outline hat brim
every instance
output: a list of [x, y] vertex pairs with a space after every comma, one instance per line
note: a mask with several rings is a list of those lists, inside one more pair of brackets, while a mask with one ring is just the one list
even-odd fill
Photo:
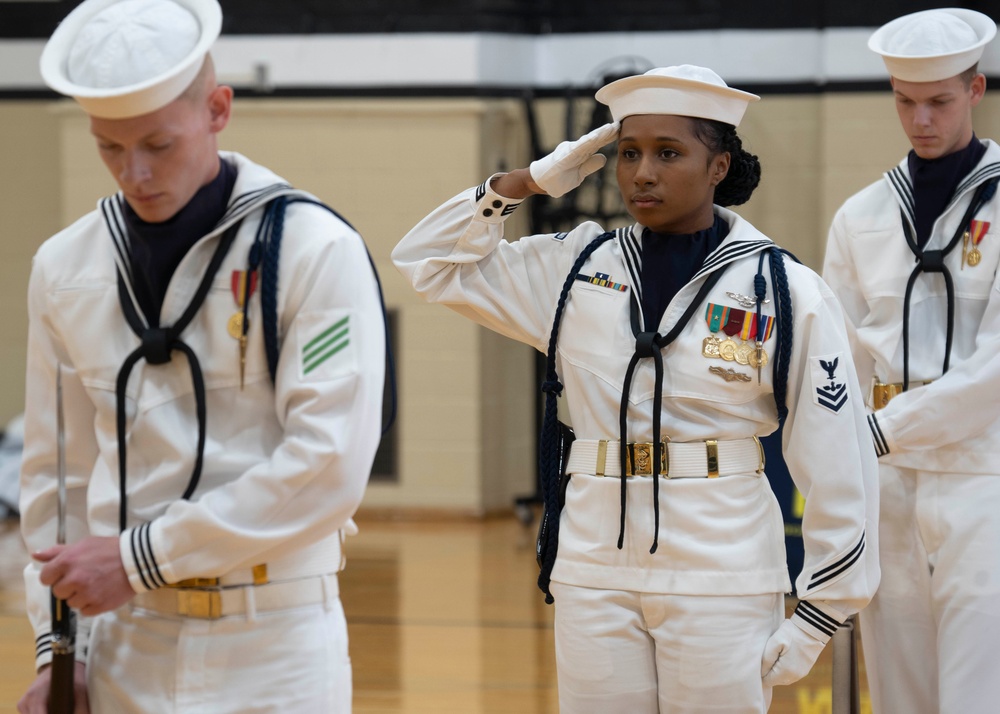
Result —
[[[907, 14], [880, 27], [869, 39], [867, 47], [881, 56], [890, 76], [908, 82], [931, 82], [944, 80], [958, 75], [974, 66], [981, 58], [986, 45], [994, 39], [997, 30], [996, 25], [988, 16], [975, 11], [959, 8], [944, 8]], [[974, 45], [952, 53], [917, 55], [903, 55], [886, 52], [883, 48], [888, 40], [899, 30], [900, 26], [918, 16], [942, 12], [955, 16], [968, 24], [979, 39]]]
[[179, 97], [196, 77], [210, 48], [221, 32], [222, 12], [217, 0], [173, 0], [193, 14], [199, 23], [200, 36], [194, 48], [172, 69], [140, 83], [112, 88], [97, 88], [82, 86], [70, 80], [67, 71], [67, 60], [71, 48], [81, 28], [97, 14], [119, 0], [87, 0], [72, 11], [57, 28], [45, 46], [40, 61], [41, 74], [47, 85], [57, 92], [74, 98], [89, 115], [102, 118], [117, 119], [143, 115], [160, 109]]
[[688, 116], [713, 120], [738, 126], [749, 103], [759, 100], [759, 96], [744, 91], [689, 79], [659, 75], [643, 74], [617, 80], [599, 89], [594, 98], [610, 107], [614, 121], [620, 121], [628, 116], [642, 114], [662, 114]]

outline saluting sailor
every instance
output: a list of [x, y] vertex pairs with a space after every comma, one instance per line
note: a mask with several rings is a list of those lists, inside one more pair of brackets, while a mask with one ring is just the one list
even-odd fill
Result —
[[986, 78], [978, 69], [978, 62], [996, 33], [996, 22], [980, 12], [954, 8], [911, 13], [887, 23], [870, 37], [869, 47], [884, 58], [902, 128], [913, 148], [897, 167], [847, 200], [833, 218], [823, 274], [846, 308], [859, 378], [870, 388], [870, 427], [880, 466], [882, 587], [860, 618], [874, 713], [996, 712], [1000, 703], [996, 650], [1000, 635], [1000, 381], [1000, 198], [995, 195], [1000, 174], [1000, 146], [975, 135], [972, 114], [986, 92]]
[[[774, 685], [791, 683], [807, 673], [837, 626], [867, 603], [878, 584], [875, 464], [840, 307], [816, 274], [782, 255], [773, 242], [726, 206], [746, 202], [760, 179], [760, 163], [744, 149], [735, 129], [755, 96], [729, 87], [710, 69], [686, 65], [658, 69], [611, 83], [597, 93], [615, 120], [520, 170], [497, 175], [449, 200], [420, 222], [395, 249], [393, 261], [421, 295], [548, 354], [547, 407], [543, 460], [546, 519], [540, 544], [541, 588], [556, 602], [555, 633], [561, 711], [570, 713], [765, 712]], [[535, 193], [561, 196], [606, 162], [598, 149], [616, 139], [618, 188], [635, 224], [610, 232], [590, 221], [568, 232], [503, 241], [503, 221], [524, 198]], [[805, 564], [797, 584], [802, 599], [791, 619], [784, 619], [783, 594], [790, 590], [781, 511], [765, 477], [758, 437], [775, 431], [783, 418], [785, 459], [804, 496]], [[562, 390], [575, 435], [566, 464], [568, 483], [559, 482], [554, 395]]]
[[[77, 700], [96, 712], [350, 712], [351, 671], [337, 575], [342, 565], [341, 538], [360, 502], [379, 439], [386, 344], [379, 288], [362, 239], [349, 225], [312, 197], [241, 155], [217, 151], [217, 135], [229, 122], [233, 90], [217, 84], [209, 51], [221, 28], [221, 10], [215, 0], [85, 0], [62, 22], [44, 49], [41, 72], [51, 87], [76, 99], [87, 113], [98, 151], [121, 191], [42, 245], [33, 262], [29, 293], [29, 333], [21, 520], [24, 538], [35, 559], [26, 569], [28, 613], [36, 633], [38, 677], [18, 706], [21, 712], [45, 712], [50, 654], [49, 587], [82, 615], [77, 642]], [[64, 398], [69, 546], [53, 547], [56, 530], [56, 374], [61, 365]]]

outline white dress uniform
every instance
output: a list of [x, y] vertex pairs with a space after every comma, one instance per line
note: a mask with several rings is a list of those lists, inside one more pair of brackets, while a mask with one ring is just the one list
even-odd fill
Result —
[[[552, 592], [557, 603], [556, 641], [562, 711], [697, 711], [762, 712], [769, 706], [770, 687], [761, 687], [759, 668], [765, 641], [783, 620], [782, 593], [789, 591], [781, 511], [764, 475], [752, 438], [773, 432], [778, 426], [770, 365], [761, 371], [721, 357], [706, 344], [727, 337], [711, 316], [726, 308], [736, 314], [745, 295], [753, 295], [760, 254], [774, 244], [734, 212], [715, 207], [730, 229], [726, 239], [668, 306], [659, 326], [642, 328], [666, 334], [688, 308], [709, 272], [726, 270], [675, 340], [663, 349], [663, 401], [655, 405], [653, 360], [639, 362], [628, 398], [628, 441], [651, 442], [653, 408], [660, 408], [672, 474], [691, 478], [660, 478], [659, 532], [655, 533], [652, 478], [629, 478], [623, 548], [617, 548], [621, 511], [617, 453], [623, 379], [636, 342], [630, 324], [630, 301], [639, 298], [642, 226], [620, 229], [585, 262], [569, 293], [558, 341], [557, 371], [565, 387], [566, 409], [576, 436], [569, 459], [570, 477], [561, 516]], [[870, 599], [878, 583], [876, 466], [840, 308], [831, 292], [811, 270], [785, 260], [795, 320], [783, 444], [789, 469], [807, 502], [804, 516], [805, 564], [796, 586], [802, 599], [792, 621], [822, 641]], [[578, 254], [605, 230], [588, 222], [567, 233], [528, 236], [511, 243], [503, 240], [503, 222], [518, 203], [494, 193], [489, 182], [455, 196], [420, 222], [393, 251], [393, 262], [426, 300], [447, 306], [486, 327], [545, 352], [561, 288]], [[655, 666], [614, 641], [631, 623], [611, 619], [621, 610], [605, 605], [621, 597], [640, 598], [651, 636], [658, 639]], [[706, 479], [706, 441], [719, 442], [719, 479]], [[769, 281], [765, 317], [774, 315], [774, 293]], [[597, 631], [606, 637], [607, 648], [587, 647]], [[777, 334], [763, 343], [773, 360]]]
[[[882, 585], [870, 607], [862, 613], [863, 638], [875, 712], [993, 712], [1000, 697], [993, 652], [1000, 637], [1000, 524], [995, 512], [1000, 496], [1000, 417], [994, 396], [1000, 388], [1000, 282], [1000, 199], [994, 197], [980, 208], [966, 225], [961, 225], [977, 187], [1000, 176], [1000, 146], [986, 139], [986, 152], [971, 173], [961, 179], [950, 204], [935, 222], [924, 251], [943, 250], [955, 234], [970, 228], [964, 247], [961, 241], [943, 258], [954, 285], [954, 321], [949, 370], [943, 372], [948, 328], [948, 291], [942, 273], [921, 274], [915, 282], [909, 308], [909, 390], [886, 402], [883, 396], [900, 388], [874, 386], [869, 399], [871, 429], [880, 456]], [[849, 321], [858, 373], [867, 384], [900, 385], [903, 380], [903, 322], [905, 289], [916, 260], [903, 235], [902, 220], [914, 222], [913, 188], [905, 161], [847, 201], [837, 213], [830, 231], [823, 275], [842, 302]]]
[[[351, 711], [351, 671], [336, 572], [342, 567], [341, 540], [362, 497], [380, 436], [385, 340], [379, 289], [362, 239], [350, 226], [319, 205], [289, 203], [281, 251], [277, 308], [280, 355], [273, 385], [265, 356], [259, 292], [251, 298], [245, 373], [241, 386], [239, 344], [226, 327], [239, 308], [232, 287], [233, 274], [244, 270], [267, 202], [277, 197], [312, 199], [264, 168], [235, 153], [220, 154], [238, 173], [227, 211], [219, 224], [192, 247], [173, 274], [162, 308], [161, 325], [172, 325], [186, 309], [224, 232], [238, 223], [235, 241], [213, 278], [205, 301], [180, 337], [199, 359], [205, 383], [206, 437], [201, 478], [190, 499], [182, 500], [195, 464], [198, 428], [190, 365], [179, 350], [166, 365], [139, 361], [127, 382], [127, 525], [119, 540], [122, 561], [136, 595], [127, 606], [80, 623], [77, 653], [87, 659], [91, 707], [94, 712], [162, 712]], [[56, 532], [56, 368], [61, 365], [64, 398], [70, 544], [86, 536], [119, 536], [119, 453], [116, 435], [116, 378], [124, 360], [140, 343], [123, 316], [118, 276], [129, 274], [119, 194], [46, 242], [34, 257], [29, 292], [29, 332], [21, 522], [25, 542], [32, 552], [53, 546]], [[49, 592], [38, 580], [40, 564], [26, 567], [29, 615], [38, 640], [37, 666], [49, 662]], [[200, 578], [217, 578], [219, 587], [211, 596], [173, 586]]]

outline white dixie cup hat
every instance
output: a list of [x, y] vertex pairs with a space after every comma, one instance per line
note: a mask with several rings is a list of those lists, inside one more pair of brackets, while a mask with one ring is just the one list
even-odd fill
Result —
[[627, 116], [642, 114], [668, 114], [708, 119], [738, 126], [749, 104], [760, 99], [756, 95], [729, 87], [715, 72], [707, 68], [691, 65], [680, 65], [653, 69], [643, 74], [620, 79], [603, 86], [595, 95], [597, 100], [609, 106], [614, 120], [619, 122]]
[[147, 114], [169, 104], [186, 90], [200, 70], [211, 46], [220, 34], [223, 14], [216, 0], [85, 0], [63, 20], [45, 46], [40, 62], [42, 76], [48, 86], [60, 93], [74, 98], [90, 116], [118, 119]]
[[944, 8], [911, 13], [893, 20], [876, 30], [869, 39], [868, 48], [881, 55], [890, 76], [909, 82], [934, 82], [954, 77], [971, 68], [980, 60], [986, 45], [996, 36], [996, 23], [986, 15], [972, 10], [956, 8]]

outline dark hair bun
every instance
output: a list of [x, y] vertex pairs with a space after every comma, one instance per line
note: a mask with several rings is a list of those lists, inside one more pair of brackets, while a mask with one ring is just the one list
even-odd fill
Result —
[[729, 206], [740, 205], [748, 201], [759, 184], [761, 176], [761, 167], [758, 157], [742, 149], [742, 142], [734, 126], [716, 121], [703, 119], [693, 119], [695, 135], [715, 154], [728, 152], [730, 156], [730, 166], [726, 177], [716, 186], [714, 202], [721, 206]]

